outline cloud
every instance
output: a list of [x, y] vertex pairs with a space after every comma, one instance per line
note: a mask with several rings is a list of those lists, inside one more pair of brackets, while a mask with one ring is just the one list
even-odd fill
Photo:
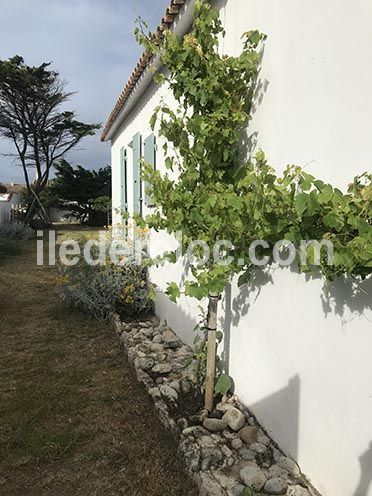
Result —
[[[54, 69], [59, 71], [63, 79], [68, 81], [68, 91], [77, 91], [70, 101], [70, 108], [75, 109], [80, 119], [86, 122], [99, 122], [103, 124], [137, 61], [141, 51], [133, 37], [135, 19], [139, 14], [154, 27], [159, 21], [169, 0], [76, 0], [14, 0], [2, 3], [0, 21], [0, 59], [6, 59], [16, 54], [23, 55], [27, 64], [36, 65], [46, 61], [52, 61]], [[97, 136], [85, 139], [79, 149], [71, 153], [68, 158], [74, 163], [80, 163], [86, 167], [95, 168], [110, 163], [110, 145], [99, 143], [99, 134]], [[23, 182], [22, 170], [11, 163], [11, 159], [0, 156], [0, 181], [8, 182], [11, 176], [18, 182]], [[0, 153], [7, 153], [13, 150], [9, 144], [0, 140]]]

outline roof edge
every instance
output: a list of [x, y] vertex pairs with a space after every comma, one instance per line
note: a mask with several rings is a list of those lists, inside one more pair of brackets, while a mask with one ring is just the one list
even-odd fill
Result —
[[[111, 139], [118, 128], [125, 118], [130, 109], [128, 109], [128, 104], [132, 99], [133, 95], [142, 89], [141, 93], [138, 97], [142, 96], [142, 92], [147, 88], [154, 75], [148, 71], [150, 61], [154, 59], [150, 54], [144, 52], [123, 89], [119, 97], [106, 122], [100, 138], [101, 142], [107, 141]], [[164, 31], [172, 29], [182, 35], [186, 33], [192, 24], [192, 15], [189, 13], [193, 11], [195, 0], [172, 0], [170, 6], [166, 8], [166, 13], [157, 29], [156, 34], [159, 38], [163, 36]], [[154, 64], [157, 66], [161, 63], [155, 59]]]

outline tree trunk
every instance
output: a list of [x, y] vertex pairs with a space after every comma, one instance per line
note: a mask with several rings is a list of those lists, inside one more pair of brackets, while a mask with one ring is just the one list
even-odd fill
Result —
[[47, 225], [49, 225], [50, 221], [48, 214], [45, 209], [40, 199], [39, 194], [41, 193], [37, 193], [34, 188], [30, 187], [29, 189], [29, 193], [32, 197], [32, 201], [29, 201], [26, 212], [25, 217], [25, 223], [29, 225], [38, 213], [41, 219]]
[[218, 302], [219, 296], [216, 294], [209, 294], [209, 298], [207, 320], [206, 326], [208, 334], [207, 349], [206, 381], [205, 388], [205, 409], [210, 412], [213, 410], [213, 404], [215, 381], [216, 348], [216, 340], [217, 318]]

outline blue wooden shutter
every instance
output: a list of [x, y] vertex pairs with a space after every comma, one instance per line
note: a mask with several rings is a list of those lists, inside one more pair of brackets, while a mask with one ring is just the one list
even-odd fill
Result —
[[138, 132], [133, 138], [133, 213], [142, 213], [141, 182], [141, 162], [140, 164], [141, 156], [141, 136]]
[[127, 211], [128, 204], [127, 191], [127, 150], [123, 147], [120, 151], [120, 204], [121, 214]]
[[[153, 133], [145, 139], [144, 144], [144, 161], [148, 164], [150, 164], [155, 170], [156, 166], [156, 141], [155, 136]], [[145, 194], [145, 205], [149, 207], [153, 205], [153, 203], [148, 191], [146, 184], [144, 184]]]

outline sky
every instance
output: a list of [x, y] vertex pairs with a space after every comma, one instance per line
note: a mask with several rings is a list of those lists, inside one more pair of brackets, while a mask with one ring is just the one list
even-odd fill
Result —
[[[28, 65], [39, 65], [44, 62], [52, 62], [52, 68], [60, 73], [62, 78], [68, 82], [67, 90], [76, 92], [69, 103], [68, 108], [76, 111], [79, 120], [89, 123], [93, 122], [104, 123], [137, 62], [142, 50], [137, 44], [133, 36], [135, 20], [139, 15], [148, 22], [153, 30], [158, 24], [171, 0], [0, 0], [1, 13], [0, 18], [0, 59], [7, 59], [17, 54], [22, 56]], [[78, 150], [72, 151], [66, 158], [73, 164], [80, 164], [87, 168], [97, 168], [110, 164], [110, 147], [108, 143], [102, 144], [99, 139], [100, 131], [93, 137], [85, 138], [81, 143]], [[13, 159], [2, 155], [13, 151], [12, 145], [0, 138], [0, 183], [9, 183], [12, 178], [17, 183], [24, 183], [23, 173], [20, 167], [13, 163]]]

